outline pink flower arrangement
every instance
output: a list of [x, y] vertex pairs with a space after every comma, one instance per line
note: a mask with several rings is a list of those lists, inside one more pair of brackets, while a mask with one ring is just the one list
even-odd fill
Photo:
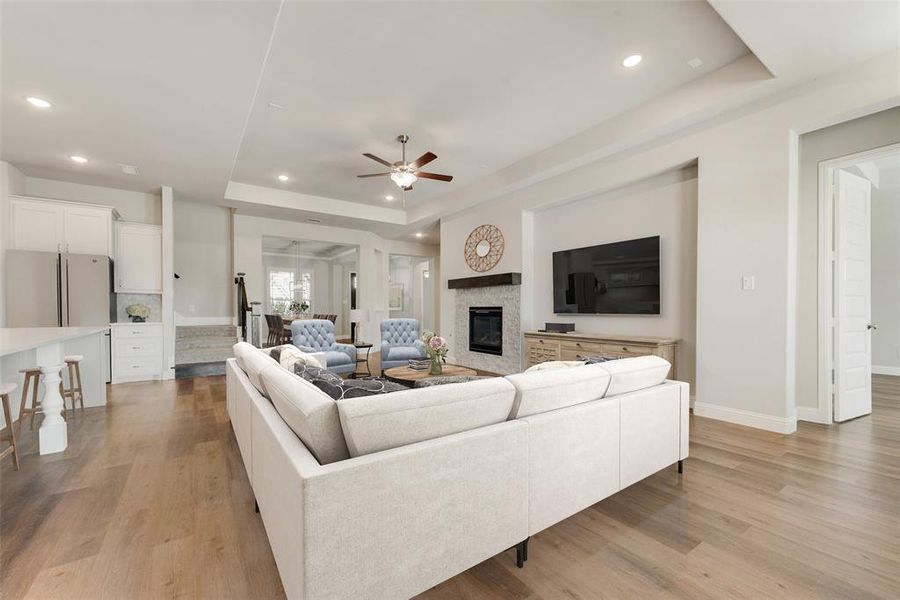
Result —
[[433, 332], [428, 331], [424, 334], [422, 339], [425, 345], [427, 355], [433, 360], [442, 360], [448, 351], [447, 341], [442, 337]]

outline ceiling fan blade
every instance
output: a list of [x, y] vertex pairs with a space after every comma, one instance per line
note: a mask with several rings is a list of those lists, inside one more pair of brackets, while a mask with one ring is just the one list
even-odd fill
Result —
[[427, 179], [431, 179], [448, 182], [452, 181], [453, 176], [447, 175], [424, 172], [416, 172], [416, 177]]
[[437, 156], [431, 152], [427, 152], [421, 156], [409, 165], [414, 169], [417, 169], [429, 163], [437, 158]]
[[370, 153], [364, 153], [363, 156], [367, 157], [386, 166], [391, 167], [393, 167], [393, 164]]
[[374, 177], [387, 176], [391, 174], [390, 172], [384, 172], [386, 173], [381, 173], [367, 174], [357, 175], [358, 178], [365, 178]]

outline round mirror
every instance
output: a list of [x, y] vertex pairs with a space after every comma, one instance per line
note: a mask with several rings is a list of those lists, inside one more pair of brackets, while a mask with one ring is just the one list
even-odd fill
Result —
[[476, 254], [480, 257], [485, 257], [489, 253], [491, 246], [489, 241], [483, 239], [478, 242], [475, 248]]

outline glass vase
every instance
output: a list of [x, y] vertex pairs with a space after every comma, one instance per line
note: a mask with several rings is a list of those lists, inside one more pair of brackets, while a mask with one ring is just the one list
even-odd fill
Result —
[[431, 358], [430, 373], [432, 375], [440, 375], [442, 372], [442, 367], [441, 360], [440, 356], [436, 356]]

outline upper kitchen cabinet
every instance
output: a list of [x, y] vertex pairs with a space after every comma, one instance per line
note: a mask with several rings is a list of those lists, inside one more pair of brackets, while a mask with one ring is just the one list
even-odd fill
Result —
[[112, 207], [24, 197], [12, 197], [10, 203], [11, 231], [12, 249], [24, 250], [102, 255], [113, 256], [112, 235], [112, 224], [117, 215]]
[[116, 279], [115, 284], [116, 292], [162, 294], [162, 261], [161, 257], [162, 243], [161, 227], [147, 224], [124, 222], [118, 222], [117, 227], [115, 265]]

